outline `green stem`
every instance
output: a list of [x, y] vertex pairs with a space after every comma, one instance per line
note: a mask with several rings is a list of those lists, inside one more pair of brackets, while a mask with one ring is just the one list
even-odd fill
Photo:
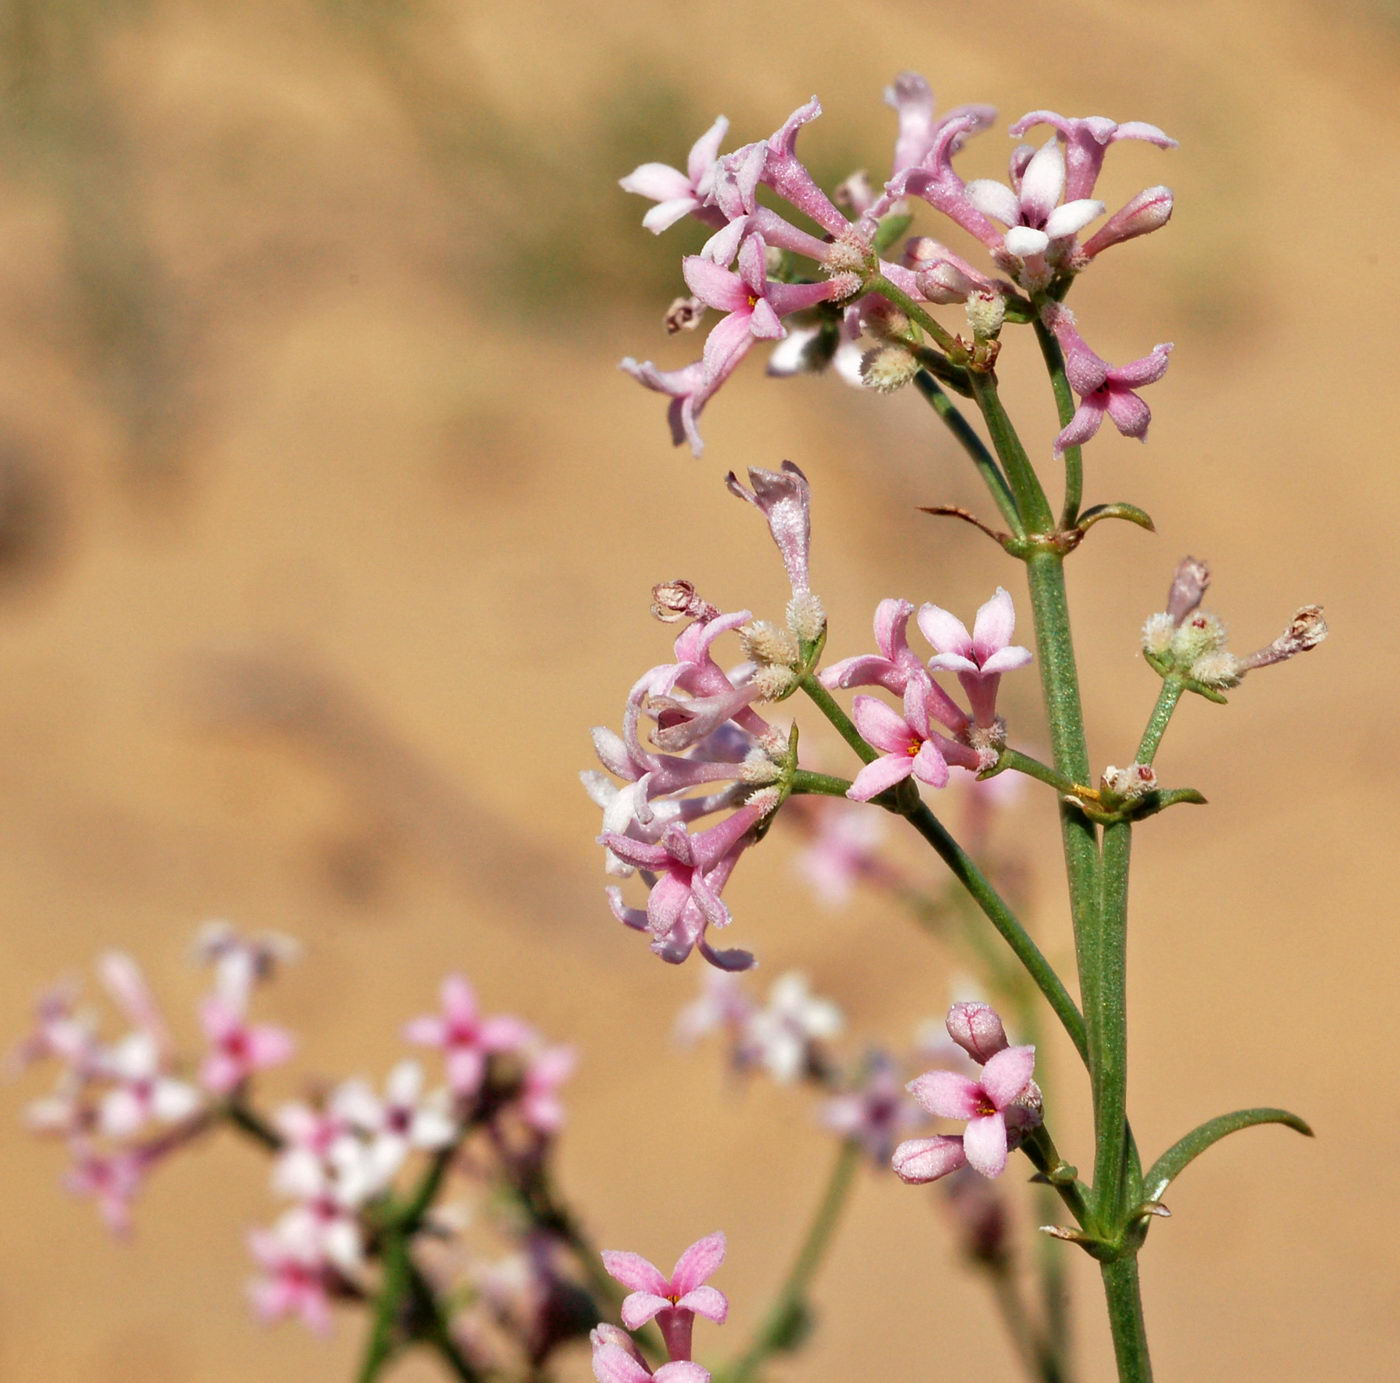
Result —
[[752, 1345], [727, 1376], [730, 1383], [747, 1383], [770, 1356], [789, 1347], [794, 1326], [799, 1324], [810, 1284], [826, 1253], [848, 1196], [861, 1155], [861, 1146], [855, 1139], [846, 1139], [841, 1143], [829, 1180], [792, 1266]]
[[921, 372], [915, 375], [914, 383], [973, 462], [986, 484], [1011, 532], [1018, 538], [1026, 536], [1013, 494], [998, 464], [961, 412], [930, 374]]
[[1007, 905], [981, 871], [926, 805], [920, 800], [911, 810], [902, 813], [938, 854], [1006, 941], [1047, 1000], [1082, 1057], [1087, 1057], [1088, 1050], [1084, 1020], [1057, 973]]
[[1062, 794], [1072, 794], [1076, 785], [1054, 769], [1031, 756], [1007, 747], [1002, 751], [998, 766], [1007, 770], [1020, 772], [1047, 784]]
[[1029, 1375], [1043, 1383], [1065, 1383], [1068, 1377], [1058, 1353], [1049, 1338], [1036, 1328], [1009, 1267], [1000, 1267], [991, 1272], [993, 1291], [1004, 1326]]
[[851, 784], [851, 780], [801, 769], [796, 769], [791, 778], [791, 792], [795, 795], [822, 795], [844, 797]]
[[1096, 1144], [1093, 1184], [1096, 1218], [1103, 1234], [1116, 1238], [1121, 1235], [1128, 1206], [1128, 1138], [1126, 1108], [1127, 1056], [1126, 1000], [1126, 944], [1127, 902], [1132, 833], [1132, 824], [1120, 820], [1104, 827], [1101, 891], [1095, 964], [1085, 978], [1084, 1005], [1089, 1016], [1090, 1058]]
[[482, 1383], [483, 1375], [463, 1353], [452, 1335], [449, 1322], [431, 1285], [409, 1257], [408, 1264], [407, 1286], [413, 1300], [416, 1311], [421, 1318], [420, 1335], [422, 1342], [436, 1353], [454, 1377], [466, 1383]]
[[1136, 763], [1151, 764], [1173, 714], [1185, 689], [1185, 683], [1178, 677], [1170, 675], [1163, 679], [1161, 690], [1136, 754]]
[[397, 1344], [396, 1338], [403, 1311], [405, 1294], [409, 1285], [411, 1268], [406, 1237], [395, 1231], [389, 1231], [384, 1237], [381, 1248], [382, 1264], [382, 1277], [375, 1303], [375, 1313], [363, 1360], [357, 1375], [358, 1383], [371, 1383], [378, 1378], [394, 1352]]
[[1119, 1383], [1150, 1383], [1153, 1377], [1145, 1330], [1136, 1256], [1129, 1256], [1101, 1265], [1118, 1373]]
[[1044, 491], [1021, 442], [999, 398], [997, 382], [994, 374], [974, 372], [969, 375], [975, 398], [986, 422], [996, 453], [1002, 464], [1016, 499], [1018, 509], [1031, 532], [1049, 535], [1054, 529], [1054, 518]]
[[225, 1113], [230, 1122], [241, 1131], [263, 1146], [265, 1150], [274, 1152], [281, 1149], [283, 1140], [273, 1127], [235, 1095], [226, 1104]]
[[913, 321], [926, 331], [945, 353], [966, 352], [957, 338], [933, 318], [922, 305], [882, 275], [875, 275], [866, 282], [866, 292], [878, 294], [897, 306]]
[[[1068, 426], [1076, 410], [1076, 404], [1067, 377], [1063, 355], [1057, 339], [1037, 315], [1035, 322], [1035, 331], [1051, 381], [1061, 427]], [[1066, 485], [1060, 527], [1067, 531], [1077, 524], [1082, 496], [1083, 467], [1081, 447], [1067, 447], [1063, 453]]]
[[864, 763], [869, 763], [879, 756], [879, 751], [868, 744], [840, 705], [812, 672], [801, 674], [799, 686], [822, 712], [850, 747]]

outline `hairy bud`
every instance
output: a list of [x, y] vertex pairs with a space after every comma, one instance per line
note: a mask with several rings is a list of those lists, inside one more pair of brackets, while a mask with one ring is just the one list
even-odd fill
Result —
[[1298, 610], [1283, 633], [1268, 646], [1240, 660], [1240, 673], [1286, 660], [1315, 647], [1326, 638], [1329, 631], [1320, 606], [1308, 605]]
[[866, 353], [861, 362], [861, 377], [866, 386], [882, 393], [892, 393], [906, 385], [913, 379], [919, 368], [918, 362], [911, 353], [896, 346], [888, 345], [876, 348]]
[[794, 667], [800, 660], [800, 652], [792, 632], [762, 620], [746, 625], [740, 633], [747, 658], [763, 666], [776, 665], [786, 668]]
[[751, 680], [753, 685], [758, 688], [762, 699], [767, 700], [779, 699], [792, 691], [797, 683], [796, 676], [790, 667], [779, 665], [772, 665], [758, 668]]
[[1122, 802], [1130, 802], [1138, 800], [1148, 793], [1156, 790], [1158, 783], [1155, 771], [1149, 764], [1135, 763], [1125, 768], [1121, 768], [1111, 765], [1105, 768], [1100, 780], [1101, 789], [1106, 797]]
[[805, 644], [815, 642], [821, 635], [826, 626], [826, 618], [821, 599], [809, 590], [794, 596], [787, 606], [787, 618], [789, 627], [794, 635]]
[[1171, 651], [1178, 662], [1183, 665], [1192, 663], [1205, 654], [1217, 652], [1224, 648], [1227, 638], [1227, 632], [1222, 621], [1213, 614], [1197, 612], [1184, 621], [1176, 630], [1171, 642]]
[[699, 596], [693, 583], [683, 579], [676, 579], [653, 586], [651, 610], [653, 617], [665, 623], [675, 623], [690, 620], [707, 620], [715, 618], [719, 612], [717, 608]]

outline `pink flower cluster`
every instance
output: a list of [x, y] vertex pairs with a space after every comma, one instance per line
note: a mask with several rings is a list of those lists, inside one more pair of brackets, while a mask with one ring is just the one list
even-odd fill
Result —
[[[726, 1245], [724, 1233], [715, 1233], [699, 1240], [684, 1251], [668, 1276], [635, 1252], [606, 1251], [601, 1255], [608, 1273], [631, 1291], [621, 1304], [621, 1318], [626, 1330], [603, 1323], [592, 1332], [593, 1370], [598, 1383], [641, 1383], [654, 1377], [660, 1383], [708, 1383], [710, 1373], [692, 1361], [692, 1332], [696, 1315], [723, 1325], [729, 1312], [726, 1296], [707, 1282], [724, 1260]], [[637, 1331], [654, 1320], [661, 1334], [670, 1360], [653, 1372], [627, 1331]]]
[[236, 1096], [254, 1073], [288, 1060], [295, 1044], [286, 1030], [249, 1021], [248, 1008], [254, 986], [269, 975], [284, 949], [277, 939], [242, 939], [225, 929], [207, 930], [198, 953], [214, 967], [213, 989], [200, 1003], [199, 1014], [207, 1046], [202, 1057], [190, 1059], [177, 1055], [167, 1020], [136, 962], [124, 953], [109, 952], [98, 960], [98, 978], [128, 1027], [118, 1038], [104, 1041], [96, 1014], [77, 1006], [77, 993], [67, 986], [45, 995], [36, 1007], [33, 1028], [15, 1055], [19, 1067], [50, 1059], [59, 1065], [59, 1077], [53, 1093], [29, 1105], [27, 1121], [34, 1132], [62, 1139], [72, 1160], [65, 1182], [77, 1194], [93, 1197], [106, 1224], [120, 1235], [131, 1229], [131, 1206], [152, 1171], [173, 1153], [210, 1129], [228, 1097]]
[[[1151, 414], [1133, 390], [1162, 376], [1168, 345], [1129, 365], [1110, 368], [1082, 342], [1069, 315], [1057, 307], [1070, 280], [1109, 248], [1161, 228], [1172, 216], [1173, 195], [1164, 185], [1147, 188], [1130, 198], [1081, 243], [1080, 235], [1107, 210], [1095, 192], [1108, 146], [1126, 139], [1172, 148], [1176, 142], [1151, 124], [1032, 111], [1009, 128], [1015, 139], [1040, 126], [1052, 132], [1039, 146], [1020, 141], [1012, 152], [1006, 184], [986, 178], [965, 182], [952, 163], [967, 140], [995, 122], [996, 110], [984, 105], [961, 106], [937, 117], [929, 84], [917, 74], [902, 73], [885, 95], [899, 122], [889, 177], [878, 192], [857, 175], [838, 192], [854, 219], [820, 188], [795, 151], [798, 133], [822, 113], [816, 97], [795, 111], [771, 137], [721, 154], [729, 122], [722, 117], [692, 146], [685, 172], [656, 162], [644, 164], [620, 181], [623, 188], [655, 202], [642, 223], [656, 234], [690, 217], [713, 231], [699, 254], [683, 258], [683, 274], [692, 294], [686, 322], [694, 326], [708, 307], [726, 314], [710, 332], [699, 360], [670, 371], [628, 358], [621, 366], [646, 387], [668, 396], [672, 438], [701, 453], [698, 416], [757, 340], [785, 341], [782, 363], [773, 373], [791, 373], [798, 358], [817, 369], [829, 362], [843, 336], [849, 342], [888, 312], [888, 303], [865, 287], [877, 274], [922, 305], [1030, 303], [1043, 311], [1067, 352], [1070, 382], [1081, 397], [1081, 409], [1059, 438], [1059, 449], [1087, 441], [1105, 414], [1128, 436], [1143, 437]], [[917, 236], [897, 261], [879, 256], [884, 220], [907, 213], [910, 197], [922, 199], [980, 242], [988, 252], [994, 269], [990, 275], [935, 240]], [[756, 198], [763, 185], [821, 231], [813, 236]], [[875, 387], [891, 387], [872, 374], [866, 377]]]
[[1000, 1017], [985, 1003], [967, 1002], [954, 1004], [946, 1021], [948, 1035], [982, 1070], [976, 1079], [951, 1070], [934, 1070], [917, 1077], [907, 1088], [930, 1115], [967, 1122], [964, 1134], [907, 1140], [895, 1149], [891, 1162], [897, 1175], [908, 1183], [921, 1184], [937, 1180], [967, 1164], [986, 1178], [999, 1176], [1005, 1169], [1009, 1149], [1041, 1121], [1041, 1095], [1032, 1078], [1034, 1047], [1009, 1046]]
[[[1000, 588], [978, 611], [972, 633], [950, 612], [927, 602], [918, 612], [918, 626], [936, 653], [925, 664], [909, 645], [906, 628], [915, 608], [907, 601], [891, 598], [879, 602], [873, 623], [878, 653], [847, 658], [826, 668], [820, 680], [831, 689], [876, 685], [902, 698], [902, 714], [873, 696], [856, 696], [852, 716], [863, 737], [882, 754], [863, 768], [846, 795], [864, 802], [912, 776], [937, 789], [948, 783], [950, 764], [976, 773], [994, 766], [1005, 740], [1004, 726], [995, 713], [1000, 676], [1030, 662], [1030, 650], [1010, 644], [1016, 618], [1010, 594]], [[955, 672], [971, 707], [966, 712], [931, 676], [940, 670]]]
[[[651, 887], [645, 910], [627, 906], [618, 887], [607, 890], [612, 911], [625, 925], [648, 934], [653, 952], [669, 963], [681, 963], [695, 950], [721, 970], [744, 970], [755, 962], [747, 950], [714, 950], [706, 933], [732, 921], [721, 893], [759, 825], [781, 802], [780, 780], [791, 767], [789, 737], [758, 713], [754, 705], [791, 692], [806, 648], [818, 641], [825, 627], [821, 607], [809, 584], [810, 490], [802, 471], [787, 461], [779, 471], [749, 470], [750, 490], [729, 476], [730, 491], [762, 512], [793, 587], [786, 628], [754, 620], [747, 609], [726, 614], [701, 599], [688, 582], [674, 581], [655, 588], [653, 612], [665, 622], [687, 622], [674, 644], [673, 661], [649, 669], [632, 685], [619, 734], [603, 726], [593, 729], [593, 746], [603, 766], [623, 784], [591, 770], [580, 775], [590, 796], [602, 809], [608, 872], [624, 878], [640, 871]], [[748, 660], [727, 670], [715, 659], [713, 648], [722, 634], [741, 632]], [[722, 812], [730, 813], [705, 829], [691, 830], [692, 824]]]

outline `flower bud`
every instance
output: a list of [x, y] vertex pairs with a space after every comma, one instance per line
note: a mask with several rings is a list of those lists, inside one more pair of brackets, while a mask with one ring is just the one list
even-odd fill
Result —
[[838, 237], [828, 248], [824, 262], [824, 268], [829, 275], [848, 273], [863, 275], [871, 267], [873, 252], [869, 241], [853, 226]]
[[1140, 192], [1111, 217], [1082, 247], [1083, 255], [1089, 259], [1111, 246], [1158, 229], [1170, 219], [1173, 209], [1173, 193], [1166, 186], [1156, 186]]
[[1286, 630], [1268, 646], [1244, 658], [1240, 663], [1240, 673], [1279, 662], [1316, 647], [1328, 634], [1328, 628], [1320, 606], [1311, 605], [1300, 608], [1295, 614]]
[[1239, 660], [1227, 650], [1219, 649], [1204, 654], [1191, 663], [1187, 674], [1194, 680], [1207, 686], [1220, 688], [1235, 686], [1243, 673]]
[[759, 689], [761, 699], [768, 700], [779, 699], [791, 692], [797, 684], [797, 677], [789, 666], [771, 665], [757, 669], [751, 680], [753, 685]]
[[883, 342], [907, 343], [910, 335], [911, 325], [908, 316], [901, 308], [877, 298], [862, 313], [862, 324], [869, 335], [876, 340]]
[[1168, 594], [1167, 612], [1174, 626], [1180, 626], [1184, 620], [1198, 608], [1210, 583], [1210, 571], [1207, 564], [1187, 555], [1178, 565]]
[[977, 341], [994, 339], [1001, 330], [1005, 318], [1006, 304], [1002, 295], [993, 292], [979, 291], [968, 295], [966, 310], [968, 322]]
[[1157, 657], [1163, 657], [1169, 652], [1176, 626], [1169, 613], [1164, 612], [1151, 615], [1145, 622], [1142, 631], [1142, 645], [1144, 652]]
[[778, 665], [784, 668], [791, 668], [799, 662], [800, 654], [795, 638], [789, 630], [780, 628], [770, 622], [760, 620], [750, 623], [741, 630], [741, 637], [746, 655], [749, 659], [763, 666]]
[[987, 1003], [969, 1001], [956, 1003], [951, 1007], [946, 1020], [946, 1028], [953, 1041], [978, 1063], [984, 1064], [990, 1057], [1009, 1046], [1000, 1017]]
[[918, 371], [918, 362], [911, 353], [896, 346], [886, 346], [876, 348], [866, 353], [861, 362], [861, 377], [866, 386], [882, 393], [892, 393], [909, 383]]
[[820, 637], [826, 626], [826, 618], [821, 599], [809, 590], [794, 596], [787, 607], [787, 619], [790, 630], [802, 643], [813, 643]]
[[1222, 621], [1212, 614], [1197, 612], [1184, 621], [1176, 630], [1171, 643], [1171, 651], [1178, 663], [1184, 666], [1193, 663], [1203, 655], [1220, 651], [1226, 643], [1227, 633]]
[[1126, 768], [1108, 765], [1101, 776], [1100, 783], [1104, 797], [1116, 802], [1130, 802], [1138, 800], [1158, 787], [1155, 770], [1149, 764], [1135, 763]]
[[925, 299], [935, 304], [944, 305], [965, 302], [977, 288], [977, 284], [954, 264], [947, 260], [941, 260], [916, 274], [916, 286]]
[[900, 1179], [909, 1184], [926, 1184], [949, 1174], [966, 1164], [961, 1138], [935, 1136], [934, 1138], [907, 1140], [897, 1147], [891, 1160], [891, 1166]]
[[745, 758], [740, 768], [739, 781], [757, 787], [775, 783], [780, 775], [779, 765], [760, 748], [753, 748]]
[[695, 297], [678, 297], [671, 303], [664, 317], [664, 326], [667, 333], [673, 335], [683, 331], [696, 329], [701, 323], [706, 310], [705, 304]]

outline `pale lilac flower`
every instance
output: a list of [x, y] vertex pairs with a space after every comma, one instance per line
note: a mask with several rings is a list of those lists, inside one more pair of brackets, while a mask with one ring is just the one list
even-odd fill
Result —
[[130, 1034], [106, 1053], [102, 1062], [103, 1074], [113, 1081], [112, 1087], [102, 1096], [98, 1108], [98, 1121], [102, 1131], [113, 1138], [124, 1139], [132, 1137], [150, 1121], [169, 1126], [190, 1118], [202, 1105], [201, 1093], [191, 1085], [170, 1075], [156, 1041], [150, 1032], [142, 1030]]
[[566, 1115], [558, 1092], [577, 1066], [577, 1050], [571, 1047], [561, 1045], [544, 1048], [530, 1057], [525, 1067], [518, 1099], [520, 1116], [525, 1124], [542, 1137], [552, 1137], [563, 1127]]
[[977, 206], [969, 195], [969, 187], [952, 167], [951, 158], [969, 136], [984, 127], [986, 122], [970, 110], [942, 121], [931, 147], [921, 163], [895, 176], [886, 189], [888, 196], [899, 197], [907, 194], [921, 197], [958, 224], [993, 251], [1003, 246], [1004, 236]]
[[244, 1003], [253, 986], [271, 979], [282, 965], [299, 958], [300, 946], [294, 939], [274, 932], [255, 934], [244, 933], [227, 921], [213, 920], [201, 925], [191, 949], [196, 961], [214, 967], [216, 990], [231, 1003]]
[[269, 1025], [252, 1025], [247, 1022], [243, 1004], [217, 994], [206, 997], [200, 1007], [200, 1020], [211, 1049], [200, 1067], [200, 1081], [204, 1088], [216, 1095], [229, 1095], [256, 1071], [277, 1065], [289, 1059], [295, 1050], [295, 1040], [285, 1029]]
[[[912, 604], [901, 599], [887, 598], [879, 602], [874, 617], [874, 632], [879, 654], [860, 655], [833, 663], [821, 672], [820, 681], [830, 689], [846, 689], [857, 686], [877, 685], [903, 697], [911, 677], [924, 677], [923, 662], [908, 645], [907, 626], [914, 609]], [[967, 717], [946, 697], [942, 696], [940, 721], [955, 731], [965, 725]], [[935, 686], [935, 696], [942, 695]]]
[[654, 1374], [637, 1353], [627, 1350], [618, 1341], [595, 1341], [591, 1367], [598, 1383], [647, 1383], [648, 1379], [660, 1383], [709, 1383], [711, 1374], [701, 1366], [687, 1359], [671, 1361], [660, 1366]]
[[947, 784], [950, 762], [977, 771], [983, 766], [977, 752], [934, 731], [930, 719], [933, 707], [932, 684], [925, 676], [911, 677], [905, 689], [903, 716], [875, 697], [856, 696], [851, 714], [862, 736], [882, 754], [862, 768], [845, 796], [864, 802], [913, 775], [936, 789]]
[[332, 1094], [329, 1103], [331, 1111], [353, 1129], [370, 1138], [369, 1158], [387, 1181], [396, 1172], [412, 1149], [435, 1150], [448, 1146], [457, 1135], [457, 1122], [448, 1114], [445, 1090], [422, 1098], [423, 1070], [419, 1062], [409, 1059], [396, 1064], [387, 1077], [383, 1099], [376, 1095], [364, 1079], [345, 1080]]
[[739, 974], [707, 968], [701, 976], [701, 992], [678, 1012], [673, 1029], [674, 1041], [689, 1048], [712, 1031], [721, 1031], [729, 1040], [732, 1047], [736, 1052], [757, 1006]]
[[749, 467], [748, 474], [751, 489], [746, 489], [732, 471], [725, 480], [731, 493], [756, 507], [764, 516], [784, 564], [794, 597], [809, 592], [810, 514], [810, 487], [805, 475], [793, 462], [785, 460], [778, 472]]
[[414, 1018], [404, 1028], [404, 1039], [411, 1043], [437, 1048], [444, 1053], [448, 1083], [454, 1095], [464, 1099], [473, 1096], [479, 1091], [485, 1075], [487, 1059], [492, 1054], [516, 1051], [531, 1037], [531, 1029], [519, 1019], [505, 1016], [484, 1019], [480, 1015], [474, 990], [463, 976], [453, 974], [443, 980], [440, 992], [441, 1013]]
[[1040, 288], [1050, 278], [1045, 256], [1059, 252], [1077, 233], [1105, 210], [1104, 203], [1082, 196], [1060, 204], [1066, 189], [1066, 161], [1058, 140], [1052, 137], [1027, 160], [1015, 190], [991, 179], [980, 179], [966, 185], [966, 197], [980, 212], [1008, 227], [999, 247], [1024, 264]]
[[1072, 313], [1059, 305], [1045, 315], [1064, 352], [1067, 378], [1081, 401], [1069, 424], [1062, 430], [1055, 443], [1056, 456], [1069, 447], [1082, 445], [1096, 434], [1106, 413], [1122, 435], [1145, 440], [1151, 417], [1150, 409], [1134, 390], [1159, 380], [1166, 373], [1171, 343], [1157, 344], [1149, 355], [1113, 368], [1092, 351], [1077, 330]]
[[1063, 142], [1066, 167], [1065, 196], [1071, 200], [1092, 197], [1108, 144], [1125, 139], [1143, 140], [1163, 148], [1176, 148], [1178, 142], [1153, 125], [1139, 121], [1118, 123], [1101, 116], [1068, 119], [1048, 110], [1036, 110], [1022, 117], [1009, 128], [1009, 134], [1016, 139], [1037, 125], [1051, 125]]
[[[889, 834], [881, 814], [844, 808], [836, 798], [795, 799], [805, 815], [816, 818], [812, 838], [793, 859], [794, 870], [812, 890], [819, 902], [829, 908], [839, 908], [848, 902], [856, 881], [877, 875], [881, 869], [879, 847]], [[794, 803], [790, 801], [786, 810], [791, 811]]]
[[930, 671], [955, 671], [972, 708], [977, 725], [986, 728], [995, 725], [997, 693], [1001, 674], [1030, 663], [1032, 655], [1028, 649], [1010, 644], [1016, 621], [1012, 597], [1000, 586], [992, 598], [978, 609], [972, 633], [951, 612], [931, 603], [923, 604], [917, 617], [920, 630], [937, 653], [928, 664]]
[[831, 1099], [822, 1107], [821, 1120], [824, 1126], [846, 1138], [859, 1142], [866, 1154], [879, 1166], [889, 1162], [900, 1134], [918, 1120], [917, 1111], [903, 1097], [903, 1090], [893, 1061], [887, 1053], [876, 1051], [869, 1060], [856, 1089]]
[[333, 1145], [326, 1159], [283, 1160], [274, 1168], [273, 1187], [297, 1202], [282, 1215], [275, 1226], [279, 1234], [314, 1245], [317, 1251], [346, 1270], [356, 1270], [364, 1258], [365, 1242], [359, 1213], [369, 1200], [385, 1191], [387, 1183], [384, 1167], [374, 1161], [369, 1149], [357, 1140], [346, 1137]]
[[112, 1153], [99, 1153], [81, 1144], [74, 1146], [74, 1164], [63, 1180], [66, 1188], [77, 1195], [94, 1198], [107, 1230], [120, 1237], [128, 1237], [132, 1228], [131, 1206], [144, 1183], [151, 1160], [140, 1149], [127, 1149]]
[[814, 95], [807, 103], [795, 110], [767, 142], [762, 179], [782, 197], [831, 235], [840, 237], [851, 225], [840, 210], [817, 185], [804, 165], [796, 156], [795, 143], [801, 128], [821, 115], [822, 109]]
[[713, 186], [714, 172], [720, 145], [728, 129], [728, 120], [721, 115], [692, 147], [689, 153], [685, 172], [657, 162], [644, 163], [618, 182], [623, 190], [645, 197], [657, 203], [643, 217], [643, 226], [657, 235], [689, 214], [715, 227], [724, 224], [724, 217], [718, 210], [705, 204]]
[[812, 993], [806, 976], [798, 972], [787, 972], [777, 978], [770, 989], [765, 1006], [752, 1015], [742, 1036], [739, 1064], [746, 1066], [761, 1065], [776, 1082], [788, 1084], [821, 1067], [820, 1044], [837, 1036], [844, 1029], [844, 1018], [835, 1003]]
[[[693, 455], [699, 457], [703, 451], [703, 442], [697, 427], [699, 415], [711, 396], [727, 376], [710, 376], [703, 361], [695, 361], [677, 369], [668, 371], [660, 370], [650, 361], [639, 362], [630, 356], [620, 362], [620, 367], [645, 387], [670, 398], [667, 416], [674, 446], [689, 441]], [[737, 367], [739, 357], [735, 357], [729, 369]]]
[[90, 1072], [99, 1058], [100, 1050], [95, 1022], [92, 1016], [76, 1009], [76, 985], [65, 982], [42, 994], [34, 1005], [31, 1030], [8, 1055], [5, 1065], [16, 1074], [41, 1061], [55, 1059], [63, 1062], [80, 1075]]
[[601, 1254], [607, 1273], [631, 1291], [621, 1305], [621, 1319], [628, 1330], [637, 1330], [655, 1318], [672, 1360], [690, 1360], [693, 1320], [697, 1314], [722, 1325], [727, 1317], [728, 1303], [723, 1293], [706, 1283], [724, 1261], [726, 1242], [723, 1232], [717, 1232], [696, 1242], [684, 1251], [667, 1278], [649, 1260], [630, 1252], [605, 1251]]
[[336, 1279], [334, 1270], [312, 1237], [298, 1231], [254, 1229], [248, 1236], [248, 1244], [259, 1270], [259, 1276], [249, 1284], [249, 1296], [256, 1315], [269, 1325], [289, 1316], [297, 1317], [313, 1332], [324, 1335], [330, 1330], [331, 1319], [329, 1286]]
[[754, 963], [751, 953], [740, 951], [716, 952], [710, 948], [704, 934], [708, 925], [726, 926], [732, 918], [720, 894], [762, 813], [757, 807], [745, 806], [708, 830], [691, 834], [678, 824], [669, 825], [656, 843], [637, 842], [619, 835], [603, 835], [599, 841], [632, 865], [660, 874], [651, 890], [645, 914], [623, 906], [615, 889], [608, 892], [615, 913], [626, 925], [651, 933], [653, 951], [669, 963], [681, 963], [696, 946], [707, 960], [723, 969], [747, 969]]
[[341, 1142], [355, 1139], [350, 1126], [345, 1118], [328, 1107], [319, 1108], [302, 1102], [292, 1102], [281, 1105], [273, 1117], [273, 1123], [283, 1143], [273, 1164], [272, 1186], [281, 1194], [294, 1196], [317, 1176], [316, 1167], [335, 1161], [340, 1154], [335, 1151]]
[[[968, 1163], [983, 1176], [996, 1177], [1005, 1169], [1009, 1144], [1007, 1110], [1031, 1088], [1035, 1049], [1031, 1046], [1007, 1047], [990, 1056], [983, 1067], [980, 1080], [973, 1080], [952, 1071], [928, 1071], [907, 1086], [928, 1112], [939, 1117], [968, 1120], [961, 1149]], [[912, 1155], [896, 1150], [896, 1163], [910, 1164]]]

